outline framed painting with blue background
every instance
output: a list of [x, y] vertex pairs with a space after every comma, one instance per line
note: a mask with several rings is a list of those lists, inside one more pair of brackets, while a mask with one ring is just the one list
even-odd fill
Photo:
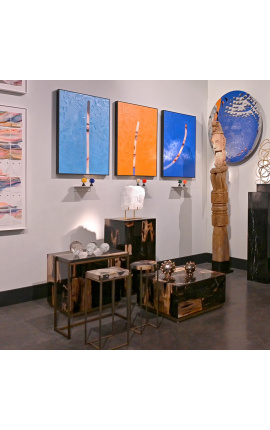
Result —
[[247, 160], [252, 154], [256, 148], [261, 136], [262, 130], [262, 117], [258, 103], [250, 94], [244, 91], [236, 90], [225, 94], [217, 101], [212, 110], [209, 118], [208, 129], [209, 140], [212, 147], [212, 123], [218, 121], [220, 124], [226, 140], [226, 162], [229, 164], [241, 163]]
[[110, 101], [109, 99], [63, 90], [58, 90], [58, 135], [57, 158], [57, 174], [74, 174], [85, 175], [89, 174], [102, 175], [109, 175], [109, 169], [110, 129]]
[[162, 153], [162, 177], [176, 177], [195, 178], [196, 150], [196, 117], [189, 115], [162, 110], [161, 113], [161, 131]]

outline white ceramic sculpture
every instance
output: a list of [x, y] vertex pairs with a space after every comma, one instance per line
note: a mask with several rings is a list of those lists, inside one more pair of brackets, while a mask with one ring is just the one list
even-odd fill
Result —
[[94, 255], [97, 256], [101, 256], [103, 253], [100, 248], [98, 248], [94, 250]]
[[109, 251], [110, 247], [108, 243], [102, 243], [100, 246], [100, 251], [101, 249], [102, 253], [105, 253]]
[[145, 195], [145, 189], [139, 186], [125, 186], [121, 194], [121, 210], [138, 210], [143, 208], [144, 199]]
[[88, 243], [86, 247], [86, 251], [89, 256], [93, 255], [94, 251], [97, 249], [97, 245], [94, 243]]

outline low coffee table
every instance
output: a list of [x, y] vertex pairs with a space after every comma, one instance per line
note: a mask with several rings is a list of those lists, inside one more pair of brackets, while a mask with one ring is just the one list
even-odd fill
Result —
[[220, 307], [225, 303], [226, 276], [225, 274], [201, 268], [196, 268], [193, 279], [188, 281], [184, 267], [177, 267], [175, 272], [172, 275], [175, 281], [168, 281], [164, 279], [164, 274], [159, 271], [158, 276], [153, 279], [151, 291], [148, 291], [146, 299], [149, 311], [159, 309], [159, 314], [165, 317], [178, 322], [198, 315]]

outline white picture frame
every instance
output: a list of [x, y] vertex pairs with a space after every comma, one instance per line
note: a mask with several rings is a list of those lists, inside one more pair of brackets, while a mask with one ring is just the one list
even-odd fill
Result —
[[27, 92], [27, 81], [25, 80], [0, 80], [0, 91], [5, 92], [10, 92], [15, 93], [26, 94]]

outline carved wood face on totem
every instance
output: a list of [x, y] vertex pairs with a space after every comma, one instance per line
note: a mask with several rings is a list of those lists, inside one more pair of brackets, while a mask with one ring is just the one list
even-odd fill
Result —
[[215, 159], [214, 163], [217, 168], [221, 167], [226, 166], [226, 153], [225, 149], [226, 145], [226, 139], [223, 133], [217, 133], [213, 134], [212, 139], [213, 149], [215, 153]]
[[226, 139], [223, 132], [222, 128], [219, 122], [217, 120], [213, 125], [212, 143], [215, 154], [215, 158], [214, 162], [215, 168], [211, 169], [211, 180], [213, 188], [213, 191], [227, 191], [226, 172], [228, 168], [226, 161], [226, 153], [225, 149], [226, 145]]

